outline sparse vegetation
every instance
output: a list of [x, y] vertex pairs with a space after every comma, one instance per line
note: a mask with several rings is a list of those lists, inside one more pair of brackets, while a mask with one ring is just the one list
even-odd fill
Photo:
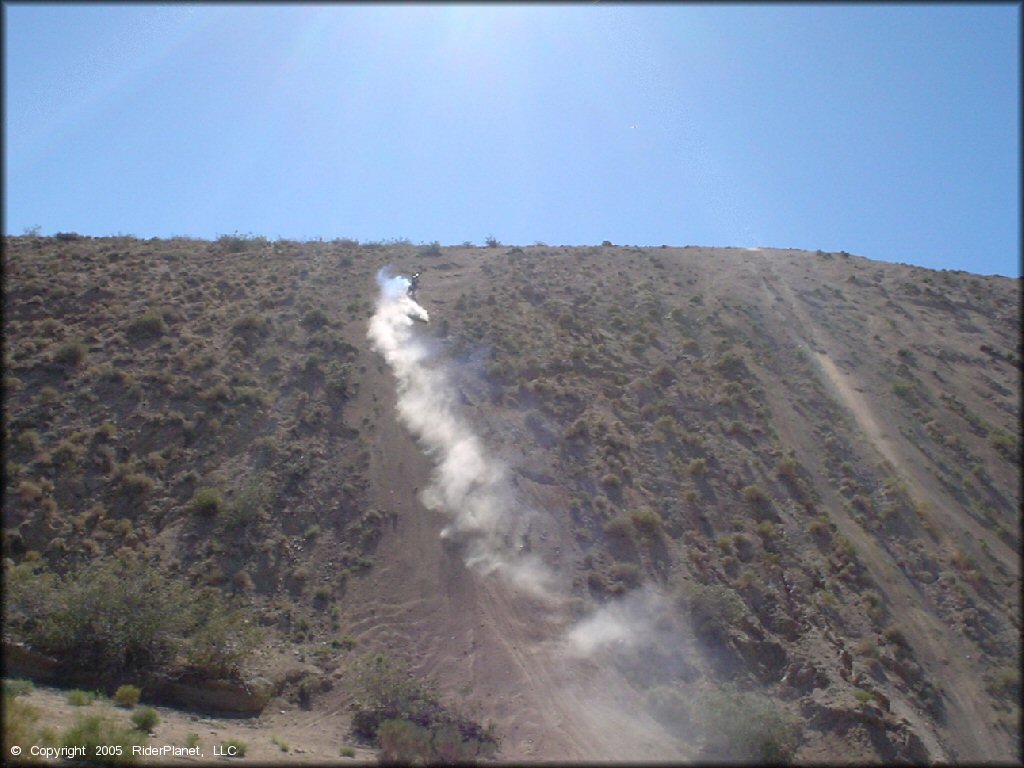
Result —
[[126, 684], [118, 687], [114, 695], [114, 700], [119, 706], [131, 708], [137, 705], [141, 696], [141, 689], [135, 685]]
[[133, 712], [131, 716], [131, 721], [137, 729], [144, 732], [151, 732], [159, 722], [160, 718], [156, 710], [150, 707], [140, 707]]
[[720, 691], [707, 694], [702, 701], [701, 720], [708, 735], [707, 754], [713, 758], [756, 762], [767, 764], [779, 764], [791, 761], [799, 745], [799, 732], [795, 719], [783, 707], [760, 695], [742, 692], [731, 686], [726, 686]]
[[[409, 505], [429, 481], [429, 466], [394, 445], [393, 378], [365, 340], [376, 270], [388, 263], [401, 275], [424, 269], [420, 296], [432, 319], [412, 328], [431, 348], [433, 365], [456, 370], [455, 403], [485, 445], [510, 461], [514, 492], [539, 512], [527, 541], [513, 535], [499, 546], [553, 563], [569, 577], [574, 617], [626, 597], [640, 585], [678, 589], [667, 617], [686, 664], [651, 655], [660, 677], [628, 667], [655, 715], [675, 731], [703, 736], [699, 692], [730, 678], [741, 687], [765, 684], [789, 697], [778, 707], [804, 713], [811, 665], [831, 707], [863, 710], [874, 685], [935, 717], [936, 737], [954, 745], [947, 724], [964, 714], [937, 686], [967, 672], [970, 699], [993, 720], [977, 726], [989, 738], [1017, 725], [1015, 561], [1007, 555], [1021, 549], [1017, 510], [1019, 329], [1016, 282], [778, 251], [756, 275], [731, 272], [742, 252], [698, 248], [562, 247], [442, 248], [436, 243], [275, 240], [237, 234], [217, 239], [5, 238], [5, 628], [11, 639], [58, 659], [62, 673], [100, 665], [104, 687], [134, 682], [135, 697], [114, 699], [130, 709], [180, 673], [246, 685], [278, 656], [302, 666], [302, 677], [281, 682], [284, 696], [317, 710], [331, 698], [320, 685], [336, 685], [339, 700], [352, 697], [358, 625], [398, 621], [371, 601], [406, 603], [421, 579], [396, 579], [377, 544], [415, 548], [415, 574], [454, 575], [464, 549], [438, 546]], [[472, 721], [426, 684], [409, 712], [376, 712], [374, 743], [390, 758], [453, 760], [493, 754], [493, 743], [458, 724]], [[818, 362], [834, 361], [906, 466], [884, 460]], [[952, 635], [970, 656], [941, 666], [919, 637], [916, 613], [896, 610], [907, 602], [933, 614], [937, 649]], [[849, 744], [851, 760], [886, 761], [879, 739], [845, 736], [825, 717], [816, 721], [824, 744]], [[449, 654], [477, 654], [490, 634], [429, 645], [428, 668], [448, 668]], [[839, 675], [843, 663], [818, 645], [822, 634], [843, 639], [855, 658], [848, 680]], [[875, 697], [889, 737], [900, 707]], [[255, 626], [268, 638], [266, 656], [248, 654]], [[412, 648], [397, 638], [390, 652], [406, 658]], [[203, 738], [207, 752], [228, 733]], [[712, 652], [694, 650], [692, 631]], [[429, 617], [416, 635], [439, 628]], [[104, 713], [96, 703], [75, 712]]]
[[361, 736], [372, 740], [381, 747], [383, 760], [408, 763], [418, 760], [429, 762], [451, 762], [493, 756], [499, 742], [493, 726], [485, 728], [463, 716], [454, 715], [441, 704], [432, 688], [414, 679], [402, 665], [385, 656], [366, 656], [359, 665], [360, 706], [353, 717], [353, 729]]
[[230, 673], [252, 648], [253, 634], [244, 624], [244, 618], [215, 592], [198, 593], [145, 564], [131, 560], [101, 559], [89, 564], [61, 579], [25, 564], [9, 572], [10, 607], [9, 628], [42, 650], [61, 656], [75, 668], [104, 675], [134, 671], [150, 673], [168, 669], [182, 653], [193, 665], [214, 677]]
[[146, 735], [136, 730], [127, 728], [99, 715], [91, 715], [78, 718], [74, 725], [60, 736], [60, 746], [71, 748], [76, 747], [83, 748], [85, 755], [94, 757], [99, 755], [104, 758], [98, 762], [110, 764], [138, 764], [138, 758], [133, 755], [132, 747], [146, 744]]

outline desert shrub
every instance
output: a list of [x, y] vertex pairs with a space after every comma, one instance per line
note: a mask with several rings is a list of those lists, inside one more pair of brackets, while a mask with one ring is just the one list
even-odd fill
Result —
[[247, 743], [236, 739], [231, 739], [226, 741], [222, 741], [220, 745], [221, 749], [221, 753], [231, 757], [244, 757], [247, 751]]
[[381, 761], [386, 764], [397, 764], [410, 765], [418, 761], [428, 763], [432, 752], [430, 731], [410, 721], [401, 719], [389, 719], [381, 723], [377, 735], [378, 742], [381, 749]]
[[16, 745], [23, 748], [32, 743], [38, 743], [38, 728], [37, 724], [41, 714], [39, 710], [28, 703], [13, 696], [9, 697], [5, 696], [2, 717], [3, 748], [5, 756], [11, 754], [11, 747]]
[[665, 415], [658, 418], [654, 423], [654, 429], [656, 434], [664, 438], [668, 438], [676, 434], [678, 430], [678, 425], [676, 419], [669, 415]]
[[67, 439], [60, 442], [52, 452], [51, 457], [55, 464], [70, 470], [73, 470], [80, 466], [85, 456], [85, 448], [82, 446]]
[[237, 231], [230, 235], [225, 234], [219, 235], [216, 242], [226, 253], [243, 253], [253, 248], [267, 246], [269, 243], [268, 239], [264, 236], [253, 235], [252, 233], [241, 234]]
[[54, 355], [55, 362], [71, 367], [79, 366], [86, 358], [87, 349], [84, 343], [78, 339], [67, 343], [60, 347]]
[[219, 491], [213, 488], [205, 487], [197, 489], [189, 503], [189, 508], [195, 513], [205, 517], [214, 517], [218, 515], [225, 506]]
[[429, 243], [422, 245], [417, 248], [417, 251], [420, 256], [431, 257], [436, 257], [441, 255], [441, 249], [439, 241], [433, 241]]
[[887, 626], [883, 632], [885, 639], [902, 649], [909, 650], [910, 646], [902, 627], [895, 623]]
[[3, 684], [3, 693], [5, 697], [14, 697], [26, 695], [35, 689], [32, 680], [22, 679], [4, 679]]
[[609, 569], [609, 573], [613, 579], [627, 589], [631, 589], [639, 586], [642, 580], [642, 573], [639, 567], [635, 563], [621, 562], [616, 562]]
[[166, 332], [166, 324], [161, 314], [153, 310], [150, 310], [130, 323], [127, 328], [127, 334], [134, 339], [154, 338], [159, 336]]
[[232, 326], [232, 332], [237, 335], [246, 337], [267, 336], [270, 330], [270, 322], [269, 318], [262, 318], [254, 314], [247, 314], [235, 321]]
[[152, 731], [155, 726], [159, 723], [160, 719], [156, 710], [150, 707], [140, 707], [132, 713], [130, 720], [138, 730], [145, 732]]
[[121, 686], [115, 691], [114, 699], [117, 704], [124, 707], [131, 708], [138, 704], [141, 694], [141, 689], [135, 685], [126, 684]]
[[653, 371], [651, 375], [651, 380], [661, 387], [669, 387], [677, 378], [677, 374], [670, 366], [663, 364], [659, 364]]
[[634, 542], [635, 530], [633, 523], [628, 516], [618, 515], [609, 520], [604, 526], [604, 533], [611, 541], [621, 544], [630, 544]]
[[274, 490], [268, 478], [258, 475], [249, 480], [239, 492], [234, 502], [229, 505], [222, 505], [222, 522], [225, 528], [241, 528], [253, 523], [261, 522], [266, 520], [275, 497]]
[[781, 479], [792, 482], [798, 479], [800, 468], [799, 462], [791, 455], [777, 461], [776, 468], [776, 473]]
[[1015, 666], [1007, 665], [996, 669], [990, 675], [985, 687], [997, 698], [1004, 698], [1008, 701], [1016, 701], [1020, 699], [1021, 689], [1020, 670]]
[[754, 506], [764, 506], [769, 502], [769, 498], [766, 492], [757, 485], [748, 485], [743, 488], [741, 492], [742, 497], [745, 502]]
[[357, 755], [355, 749], [349, 746], [345, 746], [340, 749], [340, 757], [353, 758]]
[[994, 449], [1002, 455], [1006, 459], [1010, 461], [1017, 461], [1019, 457], [1019, 450], [1013, 437], [1004, 433], [1000, 432], [992, 435], [990, 439], [990, 443]]
[[705, 585], [693, 582], [684, 582], [677, 600], [689, 613], [694, 630], [700, 635], [722, 636], [728, 627], [736, 623], [747, 611], [745, 604], [732, 588], [719, 584]]
[[730, 685], [719, 691], [706, 694], [702, 700], [701, 722], [709, 738], [704, 751], [718, 758], [776, 764], [790, 762], [799, 745], [799, 731], [793, 717], [782, 707], [764, 696], [740, 692]]
[[18, 435], [17, 442], [18, 447], [27, 452], [34, 453], [38, 452], [41, 446], [41, 439], [38, 431], [32, 429], [28, 429], [23, 431]]
[[301, 324], [308, 329], [318, 329], [328, 324], [329, 320], [326, 314], [321, 309], [317, 308], [306, 312], [301, 321]]
[[751, 374], [746, 362], [743, 357], [736, 353], [729, 351], [720, 357], [714, 366], [717, 371], [730, 380], [741, 381], [749, 378]]
[[142, 495], [152, 491], [154, 484], [154, 480], [144, 473], [131, 473], [124, 476], [121, 481], [121, 486], [125, 492], [135, 495]]
[[45, 407], [51, 407], [61, 403], [61, 394], [57, 389], [51, 386], [43, 386], [37, 395], [38, 403]]
[[438, 748], [447, 754], [457, 752], [460, 761], [476, 757], [491, 757], [497, 749], [498, 741], [493, 725], [486, 728], [463, 716], [454, 714], [441, 705], [433, 688], [413, 678], [402, 664], [381, 655], [364, 657], [356, 666], [358, 705], [352, 720], [354, 731], [359, 735], [372, 740], [380, 746], [390, 761], [393, 755], [415, 753], [416, 757], [427, 763], [435, 763], [441, 760]]
[[702, 476], [706, 474], [707, 463], [705, 458], [695, 458], [690, 461], [687, 467], [687, 472], [692, 476]]
[[663, 532], [663, 522], [661, 516], [657, 511], [650, 508], [643, 508], [629, 512], [629, 518], [633, 526], [639, 535], [645, 539], [655, 539]]
[[[135, 764], [139, 761], [132, 753], [133, 746], [143, 746], [146, 741], [146, 736], [138, 731], [121, 726], [108, 719], [97, 715], [83, 717], [79, 717], [75, 724], [61, 735], [61, 746], [69, 748], [84, 748], [84, 754], [88, 756], [91, 764]], [[102, 746], [105, 752], [113, 751], [109, 747], [120, 747], [121, 754], [97, 758]]]
[[9, 612], [10, 627], [36, 647], [61, 658], [70, 670], [85, 670], [101, 674], [166, 671], [183, 655], [196, 670], [215, 678], [232, 672], [253, 647], [255, 638], [238, 611], [231, 608], [221, 594], [211, 591], [199, 592], [144, 563], [133, 560], [108, 558], [93, 561], [61, 579], [42, 571], [11, 569], [8, 580], [8, 596], [15, 609]]
[[77, 689], [68, 692], [66, 699], [71, 706], [89, 706], [96, 698], [96, 694], [93, 692]]

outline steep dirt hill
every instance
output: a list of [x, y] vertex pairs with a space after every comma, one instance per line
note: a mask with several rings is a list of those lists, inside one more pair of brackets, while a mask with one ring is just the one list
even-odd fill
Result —
[[[81, 675], [46, 628], [53, 620], [31, 595], [79, 594], [73, 576], [87, 563], [141, 562], [198, 595], [221, 595], [240, 617], [204, 651], [190, 645], [94, 681], [100, 687], [198, 668], [266, 690], [261, 717], [244, 721], [245, 738], [273, 756], [271, 737], [308, 748], [288, 759], [329, 759], [352, 743], [351, 706], [359, 702], [358, 661], [371, 653], [405, 661], [416, 678], [435, 680], [442, 702], [479, 722], [495, 722], [504, 759], [697, 759], [722, 756], [739, 720], [793, 734], [783, 746], [755, 733], [751, 755], [765, 759], [767, 744], [798, 760], [1012, 761], [1019, 758], [1020, 551], [1019, 499], [1020, 281], [881, 263], [840, 253], [714, 248], [417, 247], [407, 243], [153, 240], [64, 236], [4, 239], [5, 576], [23, 590], [6, 612], [5, 634], [64, 662], [56, 682]], [[414, 329], [447, 379], [458, 413], [505, 472], [509, 507], [529, 522], [507, 546], [543, 562], [557, 585], [549, 599], [536, 599], [466, 565], [464, 550], [439, 538], [453, 511], [423, 505], [435, 462], [397, 418], [394, 373], [366, 339], [380, 267], [422, 274], [417, 297], [432, 319]], [[633, 634], [602, 651], [567, 653], [568, 632], [633, 600], [645, 584], [661, 601], [629, 614]], [[243, 636], [248, 625], [263, 633], [247, 653], [225, 654]]]

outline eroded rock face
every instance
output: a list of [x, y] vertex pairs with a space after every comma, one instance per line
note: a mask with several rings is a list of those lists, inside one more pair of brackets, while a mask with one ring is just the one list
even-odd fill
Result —
[[808, 693], [816, 688], [824, 688], [828, 686], [830, 681], [825, 672], [807, 660], [802, 660], [790, 664], [782, 678], [781, 683], [786, 686], [793, 688], [802, 693]]
[[20, 643], [5, 641], [3, 648], [4, 667], [8, 676], [27, 678], [37, 682], [50, 682], [56, 679], [59, 668], [59, 662], [55, 659], [33, 650]]
[[186, 677], [179, 680], [164, 683], [155, 693], [159, 698], [188, 709], [193, 709], [216, 714], [224, 714], [246, 716], [255, 716], [261, 713], [270, 699], [273, 692], [271, 684], [263, 679], [247, 683], [224, 680], [209, 680], [192, 677]]
[[[175, 680], [167, 680], [156, 683], [142, 683], [148, 699], [215, 714], [254, 716], [260, 714], [274, 693], [272, 683], [262, 679], [246, 682], [204, 679], [196, 677], [185, 677]], [[89, 687], [101, 687], [105, 682], [100, 676], [90, 673], [67, 673], [61, 669], [60, 661], [32, 649], [21, 643], [5, 641], [3, 647], [4, 667], [8, 676], [29, 679], [39, 683], [51, 683]]]
[[841, 734], [858, 729], [864, 733], [881, 759], [886, 762], [907, 762], [917, 765], [931, 764], [931, 758], [923, 742], [905, 721], [893, 722], [881, 707], [868, 703], [853, 707], [825, 704], [806, 698], [801, 702], [801, 713], [804, 717], [808, 728]]
[[786, 666], [787, 658], [785, 650], [779, 643], [767, 639], [762, 641], [752, 640], [738, 634], [732, 635], [730, 639], [749, 669], [754, 672], [764, 683], [773, 683], [779, 681]]

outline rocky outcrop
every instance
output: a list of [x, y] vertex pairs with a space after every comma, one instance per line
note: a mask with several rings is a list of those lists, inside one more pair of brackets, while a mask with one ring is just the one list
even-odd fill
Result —
[[806, 659], [789, 664], [780, 682], [784, 685], [792, 688], [802, 693], [808, 693], [816, 688], [824, 688], [828, 686], [830, 681], [825, 672]]
[[6, 677], [25, 678], [41, 683], [52, 682], [57, 678], [59, 667], [58, 660], [33, 650], [20, 643], [5, 640], [3, 647], [3, 658]]
[[854, 707], [828, 704], [814, 701], [808, 697], [801, 701], [801, 712], [808, 728], [845, 735], [850, 730], [861, 730], [870, 741], [879, 757], [885, 762], [907, 762], [917, 765], [929, 765], [932, 760], [923, 742], [906, 721], [893, 722], [882, 708], [871, 703], [864, 703]]
[[[248, 682], [206, 679], [190, 676], [175, 679], [156, 681], [138, 680], [148, 700], [221, 715], [252, 716], [260, 714], [273, 694], [273, 685], [268, 681], [261, 679]], [[10, 677], [30, 679], [38, 683], [101, 688], [112, 682], [92, 673], [69, 673], [62, 669], [60, 661], [16, 642], [5, 641], [3, 648], [5, 674]]]
[[166, 682], [153, 692], [155, 698], [189, 709], [198, 710], [212, 714], [243, 716], [255, 716], [260, 714], [266, 706], [273, 693], [273, 687], [270, 682], [262, 679], [246, 683], [237, 681], [221, 680], [210, 680], [192, 677], [185, 677], [180, 679]]

